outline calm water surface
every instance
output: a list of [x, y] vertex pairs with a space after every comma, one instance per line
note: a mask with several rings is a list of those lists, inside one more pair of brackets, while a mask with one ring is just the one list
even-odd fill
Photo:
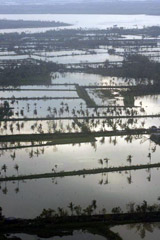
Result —
[[132, 224], [128, 225], [118, 226], [111, 228], [111, 230], [117, 233], [119, 233], [120, 237], [122, 237], [123, 240], [129, 240], [127, 239], [134, 240], [139, 240], [143, 239], [146, 240], [158, 240], [160, 235], [160, 223], [146, 223], [142, 224]]
[[[94, 235], [90, 233], [86, 232], [79, 231], [75, 231], [74, 230], [73, 235], [65, 236], [61, 237], [55, 236], [56, 237], [47, 238], [49, 240], [73, 240], [71, 239], [78, 240], [105, 240], [107, 239], [103, 237], [98, 235]], [[36, 236], [36, 235], [20, 234], [14, 234], [10, 236], [16, 236], [22, 239], [23, 240], [45, 240], [46, 238], [41, 238]]]
[[156, 203], [159, 196], [160, 196], [159, 185], [160, 178], [158, 169], [153, 169], [150, 171], [146, 170], [142, 170], [127, 172], [91, 175], [70, 177], [50, 179], [31, 180], [16, 182], [10, 182], [1, 184], [1, 193], [0, 191], [1, 204], [4, 214], [8, 217], [19, 217], [32, 218], [37, 216], [42, 212], [43, 208], [51, 208], [56, 210], [59, 207], [70, 210], [67, 207], [71, 201], [75, 204], [79, 205], [83, 208], [87, 207], [91, 203], [93, 199], [97, 199], [97, 214], [104, 206], [109, 213], [111, 209], [116, 206], [120, 206], [126, 212], [126, 205], [131, 202], [135, 202], [137, 204], [141, 204], [145, 199], [150, 204]]
[[[139, 205], [145, 200], [150, 204], [157, 203], [157, 200], [160, 195], [159, 184], [160, 180], [159, 169], [148, 169], [142, 170], [80, 176], [22, 181], [15, 181], [0, 184], [0, 205], [2, 206], [4, 215], [12, 217], [32, 218], [37, 216], [42, 212], [43, 208], [49, 208], [56, 209], [59, 207], [66, 209], [71, 200], [74, 204], [80, 205], [84, 208], [88, 206], [94, 198], [97, 200], [97, 214], [104, 206], [109, 213], [116, 206], [120, 206], [125, 212], [127, 203], [134, 202]], [[55, 171], [65, 171], [120, 166], [155, 163], [159, 162], [160, 150], [160, 146], [150, 141], [149, 136], [124, 136], [122, 137], [114, 137], [96, 138], [95, 142], [76, 144], [59, 145], [36, 147], [30, 146], [26, 148], [30, 143], [22, 143], [24, 149], [8, 149], [6, 148], [17, 146], [16, 143], [0, 143], [2, 149], [0, 155], [1, 159], [0, 170], [5, 163], [7, 166], [6, 176], [25, 174], [45, 173]], [[49, 88], [56, 90], [52, 92], [5, 91], [1, 92], [1, 97], [62, 97], [74, 97], [79, 98], [74, 100], [60, 99], [56, 100], [22, 101], [8, 101], [14, 109], [14, 117], [43, 117], [56, 115], [52, 109], [57, 108], [57, 116], [73, 116], [73, 108], [78, 116], [86, 113], [87, 107], [85, 102], [78, 97], [77, 92], [68, 90], [75, 90], [75, 86], [53, 86]], [[115, 26], [128, 28], [130, 27], [140, 28], [147, 26], [159, 25], [160, 20], [160, 16], [132, 15], [57, 15], [46, 14], [48, 15], [0, 15], [0, 19], [60, 21], [73, 24], [73, 26], [65, 28], [93, 28], [104, 29]], [[75, 126], [73, 120], [55, 121], [50, 121], [24, 122], [19, 126], [18, 122], [1, 123], [0, 128], [0, 134], [5, 135], [10, 134], [31, 133], [39, 133], [41, 124], [45, 133], [49, 132], [53, 133], [55, 129], [64, 132], [81, 132], [80, 126]], [[105, 85], [128, 84], [135, 85], [135, 80], [107, 77], [103, 77], [98, 75], [77, 73], [72, 73], [59, 74], [57, 73], [52, 75], [52, 83], [90, 85], [88, 84]], [[48, 59], [62, 63], [76, 63], [90, 61], [103, 61], [107, 59], [114, 61], [122, 61], [121, 57], [113, 56], [109, 56], [106, 49], [102, 46], [102, 50], [97, 50], [98, 55], [92, 55], [88, 53], [84, 55], [71, 56], [71, 54], [85, 54], [81, 51], [73, 52], [67, 52], [63, 51], [43, 54], [36, 53], [34, 57], [43, 59], [47, 57]], [[127, 225], [114, 227], [112, 230], [119, 233], [123, 240], [137, 240], [141, 239], [150, 240], [157, 240], [159, 237], [159, 224], [144, 224], [139, 225]], [[142, 118], [132, 122], [130, 119], [120, 120], [115, 120], [111, 122], [99, 120], [85, 122], [92, 131], [109, 130], [113, 130], [113, 125], [120, 130], [127, 126], [133, 128], [159, 126], [159, 118], [147, 119]], [[155, 96], [135, 97], [134, 105], [144, 107], [144, 113], [137, 108], [137, 114], [156, 114], [160, 112], [160, 95]], [[94, 99], [97, 105], [124, 105], [124, 100], [118, 91], [111, 91], [115, 97], [106, 97], [98, 90], [88, 90], [88, 94]], [[61, 238], [57, 237], [49, 238], [52, 240], [67, 239], [90, 239], [103, 240], [103, 237], [85, 232], [75, 231], [73, 236], [68, 236]], [[1, 30], [0, 33], [9, 32], [39, 32], [49, 30], [55, 28], [48, 28], [42, 29], [37, 29]], [[36, 236], [30, 236], [26, 234], [16, 234], [24, 240], [33, 240], [44, 239]], [[25, 58], [29, 56], [13, 56], [13, 52], [9, 52], [10, 56], [6, 56], [2, 53], [1, 59]], [[111, 113], [101, 108], [97, 111], [102, 115], [111, 115]], [[48, 89], [47, 87], [41, 86], [27, 86], [23, 88], [39, 88]], [[88, 114], [96, 114], [94, 109], [88, 109]], [[15, 163], [20, 167], [17, 172], [15, 169]], [[131, 162], [127, 161], [129, 154], [131, 157]], [[6, 174], [1, 170], [1, 177]], [[122, 109], [121, 115], [127, 113]], [[66, 105], [70, 111], [65, 111]], [[63, 114], [58, 112], [63, 108]], [[127, 36], [133, 40], [134, 36]], [[115, 115], [121, 113], [116, 111]], [[108, 162], [104, 161], [107, 157]]]
[[[80, 15], [68, 14], [56, 14], [58, 15], [50, 14], [35, 14], [37, 15], [27, 14], [24, 15], [20, 14], [8, 14], [10, 15], [5, 14], [1, 14], [0, 19], [18, 20], [20, 19], [27, 20], [31, 20], [52, 21], [59, 21], [71, 24], [74, 26], [70, 27], [64, 27], [67, 28], [95, 28], [104, 29], [108, 27], [118, 26], [119, 27], [137, 27], [141, 28], [144, 26], [152, 26], [159, 25], [160, 20], [160, 16], [138, 15], [86, 15], [88, 14], [84, 15], [78, 14]], [[13, 29], [1, 30], [0, 32], [19, 32], [19, 33], [24, 31], [31, 32], [39, 32], [48, 30], [52, 29], [56, 29], [54, 28], [46, 28], [44, 29], [40, 28], [38, 29]]]

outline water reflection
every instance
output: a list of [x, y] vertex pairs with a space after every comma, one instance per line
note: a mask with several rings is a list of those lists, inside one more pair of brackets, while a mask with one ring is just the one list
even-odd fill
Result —
[[[70, 239], [79, 240], [83, 239], [86, 240], [84, 239], [91, 240], [105, 240], [107, 239], [103, 237], [96, 234], [93, 234], [86, 231], [74, 231], [70, 230], [67, 235], [67, 231], [65, 234], [67, 236], [62, 236], [60, 237], [56, 236], [48, 238], [46, 239], [51, 240], [72, 240]], [[19, 238], [19, 240], [45, 240], [46, 238], [35, 236], [37, 235], [20, 234], [11, 234], [10, 237], [15, 237], [15, 236]]]
[[[125, 183], [132, 184], [134, 184], [135, 180], [133, 172], [136, 170], [130, 170], [123, 172], [118, 170], [116, 174], [120, 176], [122, 178], [124, 178]], [[97, 176], [99, 176], [96, 183], [94, 184], [105, 185], [112, 184], [111, 179], [113, 178], [109, 177], [114, 173], [110, 173], [106, 172], [108, 173], [102, 173]], [[20, 192], [21, 188], [20, 183], [22, 183], [22, 189], [23, 187], [23, 183], [27, 182], [24, 180], [16, 180], [11, 183], [16, 184], [16, 186], [14, 190], [17, 195]], [[3, 194], [7, 195], [8, 193], [8, 187], [6, 186], [11, 185], [6, 181], [0, 183], [0, 190]], [[152, 173], [153, 169], [149, 168], [147, 169], [146, 170], [146, 175], [143, 180], [145, 183], [145, 178], [148, 182], [152, 182]], [[51, 180], [53, 184], [57, 185], [60, 183], [61, 185], [61, 179], [60, 179], [56, 177], [52, 177]], [[52, 170], [52, 172], [54, 172], [56, 173], [58, 167], [56, 164]], [[85, 179], [86, 177], [86, 182], [88, 177], [88, 176], [84, 174], [82, 177]], [[3, 176], [2, 174], [1, 177]], [[126, 178], [126, 182], [125, 180]]]
[[104, 168], [135, 165], [146, 164], [150, 165], [159, 162], [159, 153], [160, 149], [158, 145], [157, 147], [154, 142], [151, 142], [143, 136], [131, 136], [129, 137], [108, 137], [96, 138], [96, 141], [92, 143], [93, 142], [74, 144], [62, 144], [56, 145], [56, 143], [48, 142], [36, 142], [9, 143], [1, 143], [1, 155], [0, 173], [1, 177], [16, 175], [24, 175], [49, 172], [71, 171], [83, 169]]
[[111, 230], [117, 233], [119, 233], [120, 237], [122, 237], [123, 240], [129, 240], [127, 239], [134, 240], [138, 240], [142, 239], [147, 240], [155, 240], [159, 239], [160, 229], [160, 223], [142, 223], [140, 224], [131, 224], [120, 226], [118, 226], [111, 228]]
[[[1, 183], [1, 189], [0, 193], [1, 201], [1, 205], [5, 216], [24, 217], [29, 218], [38, 216], [44, 208], [58, 209], [56, 208], [60, 207], [67, 210], [68, 203], [72, 201], [75, 205], [79, 205], [83, 208], [87, 207], [93, 199], [97, 199], [97, 212], [103, 208], [109, 213], [115, 206], [119, 206], [124, 211], [126, 211], [126, 205], [130, 202], [135, 202], [135, 204], [141, 203], [145, 199], [150, 204], [154, 204], [160, 195], [158, 183], [160, 179], [159, 172], [156, 168], [151, 170], [153, 177], [150, 182], [146, 178], [148, 174], [146, 170], [132, 171], [131, 174], [132, 180], [130, 185], [126, 177], [130, 176], [128, 171], [126, 172], [121, 172], [105, 174], [88, 175], [79, 177], [69, 177], [54, 179], [45, 179], [21, 181]], [[99, 184], [101, 180], [102, 184]]]

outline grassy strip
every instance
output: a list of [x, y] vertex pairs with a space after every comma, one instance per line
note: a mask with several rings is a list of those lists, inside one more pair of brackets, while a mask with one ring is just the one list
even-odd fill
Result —
[[96, 89], [122, 89], [120, 88], [124, 89], [123, 88], [127, 89], [127, 88], [131, 89], [135, 89], [136, 87], [136, 86], [122, 85], [117, 86], [111, 85], [104, 86], [94, 85], [90, 85], [86, 86], [80, 86], [83, 87], [86, 89], [86, 88], [89, 89], [87, 88]]
[[93, 138], [98, 137], [106, 136], [107, 137], [116, 136], [135, 135], [150, 134], [153, 132], [149, 129], [127, 129], [129, 130], [124, 130], [120, 131], [116, 130], [117, 131], [109, 131], [85, 132], [65, 133], [57, 133], [29, 134], [6, 135], [0, 136], [0, 142], [24, 142], [39, 141], [37, 142], [44, 141], [51, 141], [56, 144], [58, 143], [72, 142], [79, 142], [87, 140], [88, 141], [93, 141]]
[[0, 141], [3, 142], [26, 142], [39, 141], [37, 142], [44, 141], [52, 141], [52, 144], [61, 144], [78, 143], [95, 141], [94, 136], [89, 134], [81, 133], [65, 133], [59, 134], [61, 133], [56, 133], [54, 134], [28, 134], [10, 135], [0, 136]]
[[96, 107], [97, 106], [93, 99], [91, 99], [89, 95], [85, 89], [84, 87], [80, 86], [77, 84], [76, 85], [76, 90], [79, 97], [83, 99], [86, 103], [87, 106], [90, 107]]
[[8, 147], [0, 148], [0, 151], [17, 149], [32, 148], [51, 146], [58, 145], [73, 144], [73, 145], [76, 144], [86, 143], [95, 142], [96, 140], [94, 138], [90, 137], [85, 137], [85, 138], [69, 139], [61, 139], [60, 141], [60, 139], [50, 142], [49, 142], [45, 144], [38, 144], [26, 145], [18, 146]]
[[75, 91], [77, 90], [71, 89], [29, 89], [25, 88], [27, 89], [22, 88], [24, 89], [18, 88], [12, 88], [14, 89], [8, 88], [0, 88], [0, 91], [47, 91], [45, 92], [49, 91], [53, 92], [51, 91], [59, 91], [63, 92], [68, 91]]
[[0, 98], [0, 100], [12, 100], [12, 101], [16, 100], [20, 101], [20, 100], [24, 101], [35, 100], [46, 100], [44, 101], [49, 100], [66, 100], [64, 99], [68, 100], [72, 100], [79, 99], [79, 97], [19, 97], [21, 98], [14, 97], [8, 98], [10, 97], [4, 97]]
[[52, 178], [60, 177], [75, 176], [88, 175], [104, 173], [115, 172], [128, 171], [133, 170], [137, 170], [154, 168], [158, 168], [160, 167], [160, 163], [156, 163], [157, 164], [134, 165], [130, 166], [114, 167], [107, 168], [89, 169], [85, 169], [76, 171], [60, 172], [56, 172], [40, 174], [27, 175], [21, 176], [15, 176], [0, 178], [0, 180], [1, 182], [6, 181], [13, 181], [37, 179]]
[[9, 122], [20, 121], [39, 121], [56, 120], [70, 120], [79, 119], [83, 120], [96, 119], [124, 119], [147, 118], [160, 118], [160, 114], [151, 114], [149, 115], [135, 115], [127, 116], [129, 115], [117, 116], [97, 116], [81, 117], [52, 117], [36, 118], [9, 118], [11, 119], [7, 118], [0, 120], [2, 121], [6, 121], [4, 122], [11, 121]]
[[[98, 105], [94, 108], [98, 109], [99, 108], [103, 108], [107, 109], [111, 108], [118, 109], [124, 109], [133, 108], [131, 109], [136, 108], [141, 108], [141, 106], [132, 106], [118, 105], [120, 106], [112, 105]], [[90, 108], [92, 107], [87, 107]]]

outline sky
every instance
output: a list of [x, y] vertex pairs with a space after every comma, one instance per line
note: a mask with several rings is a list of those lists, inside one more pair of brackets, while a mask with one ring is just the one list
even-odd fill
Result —
[[[135, 1], [133, 0], [0, 0], [0, 4], [14, 5], [15, 4], [43, 4], [52, 3], [61, 4], [68, 3], [89, 2], [98, 2], [96, 3], [101, 2], [106, 2], [110, 1], [108, 2], [123, 1]], [[146, 1], [144, 0], [134, 0], [137, 1]]]

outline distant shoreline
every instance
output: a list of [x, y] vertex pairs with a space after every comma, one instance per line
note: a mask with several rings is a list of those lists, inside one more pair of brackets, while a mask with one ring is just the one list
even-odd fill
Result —
[[148, 15], [159, 16], [160, 14], [160, 2], [156, 1], [133, 1], [129, 2], [125, 1], [120, 1], [116, 2], [109, 2], [101, 3], [103, 2], [97, 3], [92, 3], [92, 5], [89, 3], [70, 3], [62, 5], [58, 4], [54, 5], [33, 5], [6, 5], [0, 4], [0, 14], [86, 14], [84, 15], [88, 14], [119, 15]]
[[37, 21], [27, 20], [11, 20], [3, 19], [5, 20], [1, 19], [3, 20], [0, 19], [0, 30], [10, 29], [33, 28], [43, 28], [58, 27], [62, 27], [71, 26], [71, 24], [63, 23], [65, 22], [49, 21], [39, 21], [35, 20]]
[[[6, 13], [8, 12], [2, 13], [0, 9], [0, 15], [23, 15], [21, 14], [26, 15], [125, 15], [123, 16], [129, 15], [133, 16], [134, 15], [141, 16], [139, 15], [150, 16], [160, 16], [160, 12], [159, 14], [155, 14], [139, 13], [111, 13], [113, 12], [109, 13], [82, 13], [60, 13], [62, 12], [56, 13], [46, 12], [38, 13], [40, 12], [35, 13], [31, 13], [29, 12], [25, 13], [21, 12], [15, 13], [16, 12]], [[64, 24], [68, 25], [67, 24], [65, 22]], [[34, 20], [32, 21], [37, 21], [35, 20]], [[70, 25], [72, 24], [68, 24], [69, 25]], [[42, 21], [43, 23], [43, 20]]]

